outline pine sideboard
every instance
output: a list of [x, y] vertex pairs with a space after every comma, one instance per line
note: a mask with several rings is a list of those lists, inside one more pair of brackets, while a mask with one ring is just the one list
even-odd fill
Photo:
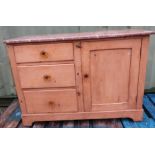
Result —
[[146, 71], [147, 57], [149, 41], [149, 36], [155, 32], [150, 31], [125, 30], [123, 31], [106, 31], [86, 33], [62, 34], [58, 34], [42, 36], [32, 36], [22, 37], [6, 40], [5, 41], [11, 65], [16, 87], [18, 97], [22, 113], [22, 118], [24, 126], [28, 126], [37, 121], [75, 120], [88, 119], [126, 118], [130, 118], [136, 121], [141, 121], [143, 118], [142, 100], [144, 92], [144, 84]]

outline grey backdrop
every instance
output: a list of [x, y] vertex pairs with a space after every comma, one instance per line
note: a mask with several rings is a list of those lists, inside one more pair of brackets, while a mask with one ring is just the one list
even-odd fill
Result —
[[[137, 29], [154, 30], [155, 32], [155, 27], [151, 27], [147, 26], [143, 27], [132, 27], [128, 26], [124, 27], [120, 27], [98, 26], [92, 26], [94, 27], [86, 26], [83, 27], [79, 26], [61, 26], [41, 27], [31, 26], [27, 27], [27, 26], [22, 27], [12, 26], [10, 27], [6, 26], [4, 27], [0, 27], [0, 97], [8, 96], [6, 97], [8, 97], [16, 95], [16, 93], [14, 84], [12, 76], [9, 62], [5, 47], [2, 40], [19, 36], [30, 35], [50, 34], [61, 33], [63, 33], [78, 32], [104, 30], [117, 29], [115, 30], [122, 29]], [[151, 41], [149, 51], [148, 63], [147, 68], [147, 72], [145, 88], [149, 89], [150, 88], [155, 87], [155, 35], [151, 37]]]

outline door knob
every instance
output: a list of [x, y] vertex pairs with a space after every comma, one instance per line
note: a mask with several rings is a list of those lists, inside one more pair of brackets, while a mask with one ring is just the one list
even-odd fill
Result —
[[49, 75], [44, 75], [43, 78], [44, 80], [49, 81], [51, 80], [51, 76]]
[[88, 78], [90, 76], [88, 74], [84, 74], [84, 78]]
[[48, 53], [45, 51], [43, 50], [40, 52], [40, 56], [43, 58], [48, 58]]
[[51, 105], [54, 105], [54, 102], [52, 101], [47, 102]]

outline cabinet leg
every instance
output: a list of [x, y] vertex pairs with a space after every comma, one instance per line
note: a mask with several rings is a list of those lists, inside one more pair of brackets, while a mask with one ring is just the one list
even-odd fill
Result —
[[143, 118], [132, 118], [133, 121], [138, 122], [144, 121], [143, 120]]
[[144, 121], [143, 120], [143, 115], [138, 115], [131, 118], [131, 119], [136, 122]]
[[23, 125], [27, 127], [32, 126], [32, 122], [33, 123], [31, 120], [24, 118], [22, 118], [22, 121]]

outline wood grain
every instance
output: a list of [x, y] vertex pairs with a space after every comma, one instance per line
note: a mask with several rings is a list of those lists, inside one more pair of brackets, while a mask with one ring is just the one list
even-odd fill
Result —
[[81, 43], [79, 42], [74, 42], [74, 53], [75, 63], [75, 67], [76, 83], [77, 96], [78, 102], [78, 111], [84, 111], [83, 95], [83, 87], [82, 83], [83, 85], [82, 78], [82, 71], [81, 56], [81, 51], [79, 47], [78, 48], [78, 44], [80, 46]]
[[63, 124], [63, 128], [74, 128], [74, 121], [64, 121]]
[[146, 66], [147, 62], [148, 50], [149, 41], [149, 37], [144, 37], [142, 40], [141, 51], [140, 64], [139, 75], [138, 88], [137, 103], [137, 108], [140, 109], [142, 108], [143, 98], [144, 93], [144, 89], [146, 74]]
[[50, 121], [46, 127], [47, 128], [61, 128], [62, 126], [62, 122], [60, 121]]
[[89, 128], [90, 126], [90, 124], [89, 120], [79, 120], [78, 123], [78, 127], [81, 128]]
[[141, 121], [143, 117], [143, 111], [142, 109], [140, 110], [132, 110], [108, 111], [89, 112], [85, 112], [69, 113], [56, 113], [50, 114], [52, 113], [38, 114], [29, 114], [23, 115], [22, 120], [23, 118], [23, 124], [26, 126], [31, 126], [33, 121], [51, 121], [74, 120], [80, 120], [96, 119], [119, 118], [130, 118], [134, 120], [135, 121]]
[[5, 113], [4, 111], [3, 113], [0, 117], [0, 127], [1, 129], [4, 125], [6, 121], [10, 115], [18, 106], [18, 101], [16, 100], [14, 100], [10, 106], [9, 105], [9, 109], [8, 107], [6, 111], [5, 109]]
[[57, 89], [53, 90], [38, 90], [28, 91], [24, 91], [24, 94], [27, 105], [27, 109], [28, 113], [52, 113], [73, 112], [77, 112], [77, 103], [76, 90], [74, 89]]
[[11, 67], [13, 75], [13, 76], [15, 83], [17, 93], [18, 97], [19, 105], [20, 103], [21, 110], [23, 114], [27, 112], [26, 109], [26, 105], [23, 93], [21, 89], [20, 80], [17, 69], [17, 68], [14, 52], [14, 46], [7, 45], [7, 49], [9, 58], [10, 59]]
[[6, 121], [3, 127], [4, 128], [16, 128], [20, 122], [21, 118], [21, 112], [19, 107], [18, 106], [15, 110], [15, 112], [14, 110], [12, 114], [10, 114], [10, 115]]
[[64, 87], [75, 86], [75, 69], [74, 64], [63, 64], [59, 65], [46, 65], [28, 66], [20, 66], [19, 65], [18, 70], [21, 86], [23, 88], [41, 88], [60, 87]]
[[[68, 120], [61, 127], [70, 127], [76, 126], [74, 120], [86, 120], [76, 124], [78, 127], [91, 127], [89, 123], [88, 119], [124, 118], [129, 117], [135, 121], [139, 121], [143, 119], [142, 99], [144, 88], [144, 84], [146, 69], [146, 57], [148, 46], [148, 35], [154, 32], [146, 31], [125, 31], [121, 32], [105, 32], [87, 33], [59, 36], [59, 35], [44, 37], [40, 37], [17, 39], [6, 41], [10, 60], [15, 81], [18, 96], [22, 112], [23, 126], [31, 126], [33, 122], [48, 121], [55, 121]], [[97, 124], [105, 126], [109, 126], [109, 121]], [[35, 123], [33, 127], [41, 127], [43, 123]], [[114, 120], [115, 127], [119, 127], [121, 125]], [[14, 126], [15, 122], [9, 122], [7, 126]], [[57, 126], [58, 124], [55, 125], [52, 123], [46, 126]], [[57, 41], [54, 43], [51, 41]]]
[[14, 47], [15, 53], [16, 62], [19, 63], [37, 62], [41, 62], [56, 61], [68, 60], [72, 60], [74, 59], [73, 54], [73, 47], [72, 43], [51, 44], [51, 43], [49, 44], [37, 44], [23, 45], [19, 45]]
[[[93, 105], [98, 105], [102, 104], [106, 105], [112, 103], [120, 103], [122, 102], [127, 103], [128, 101], [128, 92], [129, 74], [130, 68], [131, 54], [131, 50], [129, 49], [109, 49], [107, 50], [100, 50], [91, 52], [90, 57], [90, 71], [91, 75], [90, 75], [92, 102]], [[100, 107], [100, 110], [102, 110], [102, 107]]]
[[136, 101], [138, 81], [140, 55], [141, 39], [137, 39], [133, 38], [134, 39], [114, 40], [109, 41], [87, 42], [82, 42], [82, 71], [83, 77], [84, 99], [85, 111], [100, 110], [100, 111], [109, 110], [130, 109], [136, 107]]
[[36, 122], [38, 123], [34, 123], [33, 128], [44, 128], [45, 124], [45, 122]]

